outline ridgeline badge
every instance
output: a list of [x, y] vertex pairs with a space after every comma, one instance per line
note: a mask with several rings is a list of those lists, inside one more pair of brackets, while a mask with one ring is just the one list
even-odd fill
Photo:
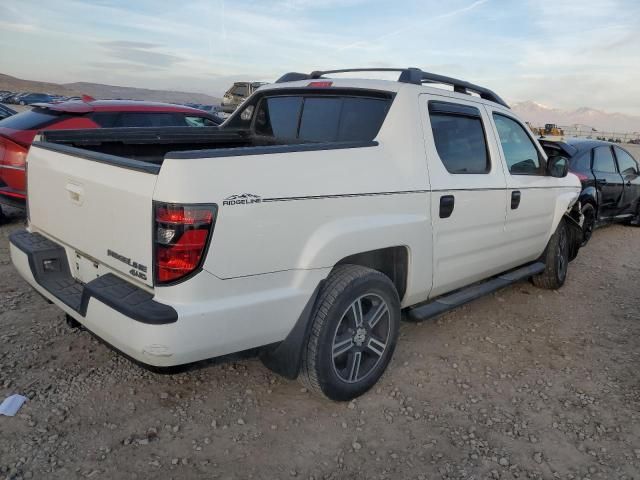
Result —
[[245, 193], [243, 194], [232, 195], [223, 200], [223, 206], [245, 205], [259, 203], [263, 200], [258, 196], [253, 194]]

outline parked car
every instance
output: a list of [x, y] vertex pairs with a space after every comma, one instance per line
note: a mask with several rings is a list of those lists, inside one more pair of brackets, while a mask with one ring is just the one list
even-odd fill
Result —
[[14, 110], [4, 105], [0, 104], [0, 120], [16, 114], [17, 112]]
[[227, 113], [231, 113], [247, 98], [257, 90], [257, 89], [266, 84], [262, 82], [235, 82], [231, 88], [225, 92], [222, 101], [222, 110]]
[[[29, 153], [29, 226], [10, 237], [12, 262], [23, 277], [38, 291], [76, 321], [134, 359], [156, 367], [178, 365], [258, 347], [264, 364], [290, 378], [300, 377], [310, 389], [335, 400], [347, 400], [362, 394], [376, 383], [388, 365], [397, 342], [402, 309], [414, 321], [432, 317], [523, 278], [531, 277], [538, 287], [557, 289], [564, 284], [569, 261], [576, 255], [582, 237], [575, 206], [581, 189], [579, 180], [568, 172], [567, 158], [548, 157], [517, 115], [491, 90], [417, 69], [402, 69], [399, 81], [325, 78], [337, 71], [284, 75], [277, 84], [260, 89], [221, 126], [196, 137], [174, 128], [45, 131]], [[455, 92], [422, 85], [434, 82], [452, 85]]]
[[97, 100], [86, 102], [69, 102], [46, 104], [36, 104], [32, 110], [19, 113], [0, 121], [0, 204], [9, 205], [24, 209], [26, 195], [25, 174], [25, 160], [27, 152], [37, 132], [41, 130], [76, 129], [93, 129], [107, 127], [149, 127], [182, 126], [200, 127], [215, 126], [222, 122], [217, 117], [202, 111], [177, 105], [150, 102], [130, 101]]
[[22, 96], [28, 94], [25, 92], [16, 92], [12, 94], [10, 94], [4, 98], [3, 103], [12, 104], [18, 104], [18, 99]]
[[591, 237], [594, 229], [598, 225], [620, 221], [631, 223], [636, 225], [640, 224], [640, 177], [638, 163], [630, 153], [620, 146], [611, 142], [573, 138], [569, 138], [563, 141], [540, 141], [548, 155], [563, 155], [570, 159], [570, 170], [580, 179], [582, 186], [580, 197], [581, 207], [584, 218], [582, 226], [585, 246]]
[[13, 92], [5, 90], [1, 90], [0, 93], [0, 102], [4, 102], [4, 99], [14, 94], [13, 93]]
[[29, 93], [19, 97], [16, 102], [21, 105], [29, 105], [37, 103], [47, 103], [52, 101], [52, 96], [48, 94], [42, 93]]

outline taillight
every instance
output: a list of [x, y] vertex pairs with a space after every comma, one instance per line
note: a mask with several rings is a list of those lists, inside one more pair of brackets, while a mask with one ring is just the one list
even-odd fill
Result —
[[24, 198], [25, 184], [25, 178], [24, 171], [28, 149], [6, 138], [0, 138], [0, 177], [5, 184], [15, 192], [17, 196]]
[[172, 284], [185, 279], [198, 271], [204, 260], [214, 227], [217, 210], [217, 205], [190, 204], [192, 205], [159, 203], [155, 202], [154, 207], [154, 213], [155, 221], [154, 226], [155, 258], [154, 262], [155, 284], [160, 285]]

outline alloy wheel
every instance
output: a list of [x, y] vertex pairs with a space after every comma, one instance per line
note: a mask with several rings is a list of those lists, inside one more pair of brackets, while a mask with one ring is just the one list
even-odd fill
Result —
[[361, 381], [373, 372], [382, 359], [389, 343], [391, 322], [389, 308], [384, 299], [377, 294], [367, 294], [359, 297], [349, 305], [339, 321], [335, 331], [332, 344], [333, 368], [336, 375], [344, 382], [353, 383]]

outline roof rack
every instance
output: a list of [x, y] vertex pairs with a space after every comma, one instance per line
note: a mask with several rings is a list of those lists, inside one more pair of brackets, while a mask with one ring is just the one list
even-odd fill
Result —
[[425, 72], [418, 68], [409, 67], [411, 68], [359, 68], [318, 71], [314, 71], [309, 74], [294, 72], [290, 72], [285, 74], [276, 81], [276, 83], [324, 78], [324, 75], [339, 73], [358, 72], [400, 72], [398, 82], [420, 85], [427, 83], [432, 83], [443, 84], [452, 86], [455, 92], [465, 94], [476, 93], [482, 98], [496, 103], [509, 108], [508, 104], [493, 91], [483, 87], [458, 79], [428, 72]]

